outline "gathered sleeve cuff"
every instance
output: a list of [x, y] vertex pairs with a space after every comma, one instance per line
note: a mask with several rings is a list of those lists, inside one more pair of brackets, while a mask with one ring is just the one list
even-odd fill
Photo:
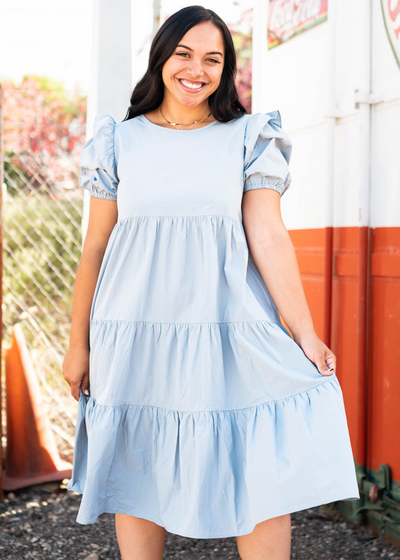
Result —
[[291, 184], [291, 178], [289, 167], [292, 149], [292, 144], [287, 134], [281, 129], [281, 115], [277, 110], [266, 114], [258, 113], [250, 116], [246, 125], [244, 141], [244, 185], [243, 192], [253, 189], [268, 188], [275, 190], [282, 196]]
[[115, 158], [114, 141], [114, 128], [116, 123], [112, 117], [108, 115], [99, 115], [95, 117], [93, 137], [89, 139], [83, 147], [80, 154], [80, 173], [79, 186], [89, 191], [91, 196], [112, 200], [117, 200], [118, 183], [119, 183]]

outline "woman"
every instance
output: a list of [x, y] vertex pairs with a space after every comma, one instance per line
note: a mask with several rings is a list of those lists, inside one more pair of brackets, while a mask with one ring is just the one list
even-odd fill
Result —
[[[134, 89], [126, 119], [117, 125], [108, 114], [96, 118], [93, 136], [81, 152], [81, 184], [92, 195], [88, 229], [76, 278], [70, 345], [62, 370], [74, 396], [79, 402], [73, 475], [68, 488], [83, 494], [77, 522], [92, 524], [102, 512], [115, 513], [117, 536], [123, 560], [162, 558], [166, 530], [186, 537], [213, 538], [236, 536], [240, 558], [286, 560], [290, 558], [291, 512], [342, 499], [355, 499], [359, 497], [341, 390], [335, 374], [336, 357], [317, 336], [303, 290], [295, 253], [280, 213], [280, 198], [290, 185], [291, 141], [282, 129], [279, 112], [247, 115], [238, 98], [234, 83], [236, 64], [232, 39], [224, 22], [211, 10], [192, 5], [175, 13], [164, 23], [153, 40], [147, 73]], [[280, 323], [278, 308], [293, 337]]]

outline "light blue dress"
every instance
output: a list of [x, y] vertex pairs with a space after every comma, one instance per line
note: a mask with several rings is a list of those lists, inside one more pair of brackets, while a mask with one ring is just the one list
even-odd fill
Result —
[[91, 525], [103, 512], [128, 514], [153, 521], [175, 534], [196, 538], [221, 538], [248, 534], [262, 520], [339, 500], [360, 498], [341, 389], [336, 375], [322, 376], [280, 322], [278, 310], [249, 252], [242, 221], [241, 206], [244, 191], [268, 187], [282, 194], [289, 188], [291, 143], [281, 126], [279, 111], [245, 115], [230, 123], [214, 122], [200, 129], [182, 130], [164, 128], [150, 122], [144, 115], [117, 124], [108, 114], [96, 117], [93, 137], [82, 148], [80, 185], [94, 196], [118, 202], [118, 220], [110, 236], [99, 273], [90, 314], [90, 396], [79, 394], [73, 474], [67, 489], [83, 494], [76, 522]]

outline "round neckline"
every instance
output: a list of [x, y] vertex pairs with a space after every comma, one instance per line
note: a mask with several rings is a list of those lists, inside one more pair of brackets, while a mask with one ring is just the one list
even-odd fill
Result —
[[150, 125], [158, 129], [169, 131], [176, 133], [191, 133], [198, 132], [204, 129], [207, 129], [212, 126], [219, 122], [219, 121], [216, 120], [209, 124], [205, 126], [201, 127], [197, 129], [184, 130], [178, 129], [169, 128], [158, 125], [157, 125], [149, 120], [144, 114], [142, 114], [138, 116], [142, 118], [142, 120], [143, 120]]

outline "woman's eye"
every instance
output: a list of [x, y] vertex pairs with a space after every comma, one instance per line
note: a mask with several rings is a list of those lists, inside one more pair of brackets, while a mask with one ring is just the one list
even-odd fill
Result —
[[[189, 56], [189, 54], [185, 52], [177, 52], [179, 53], [174, 53], [179, 56], [185, 56], [183, 57]], [[211, 62], [220, 64], [220, 61], [212, 58], [210, 58], [206, 59], [211, 61]]]

